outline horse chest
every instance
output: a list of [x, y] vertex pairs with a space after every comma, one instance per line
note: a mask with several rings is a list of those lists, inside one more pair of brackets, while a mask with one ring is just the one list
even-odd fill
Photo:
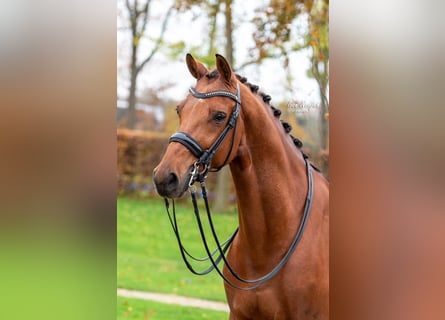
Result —
[[279, 299], [280, 295], [269, 290], [265, 291], [255, 292], [237, 292], [227, 298], [231, 307], [231, 319], [241, 320], [248, 319], [266, 320], [273, 319], [290, 319], [287, 313], [287, 309]]
[[250, 319], [257, 318], [264, 313], [265, 310], [262, 310], [261, 306], [261, 302], [263, 299], [256, 294], [252, 292], [237, 292], [229, 298], [229, 303], [231, 307], [231, 312], [235, 317], [232, 319]]
[[261, 320], [305, 320], [328, 319], [327, 313], [319, 309], [311, 298], [313, 292], [300, 289], [290, 286], [285, 281], [281, 281], [278, 285], [266, 287], [256, 291], [243, 291], [226, 289], [227, 296], [231, 311], [231, 315], [230, 320], [246, 320], [250, 319]]

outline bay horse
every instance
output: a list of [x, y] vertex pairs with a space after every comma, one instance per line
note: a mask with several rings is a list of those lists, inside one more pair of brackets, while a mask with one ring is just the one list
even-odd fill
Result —
[[[154, 170], [153, 177], [157, 191], [162, 197], [174, 199], [183, 195], [196, 180], [202, 181], [207, 171], [229, 165], [237, 196], [239, 230], [233, 238], [227, 256], [227, 264], [222, 271], [231, 320], [264, 319], [329, 319], [329, 186], [322, 174], [312, 168], [301, 149], [301, 142], [289, 134], [290, 126], [279, 120], [280, 111], [269, 104], [270, 96], [258, 91], [258, 86], [248, 83], [245, 78], [234, 73], [224, 57], [216, 54], [216, 70], [210, 71], [201, 63], [188, 54], [186, 58], [187, 66], [192, 76], [197, 80], [195, 88], [190, 88], [190, 93], [176, 108], [180, 120], [179, 131], [173, 135], [161, 161]], [[293, 249], [297, 237], [298, 247]], [[244, 279], [256, 279], [252, 281], [240, 281]], [[300, 233], [303, 224], [304, 236]]]

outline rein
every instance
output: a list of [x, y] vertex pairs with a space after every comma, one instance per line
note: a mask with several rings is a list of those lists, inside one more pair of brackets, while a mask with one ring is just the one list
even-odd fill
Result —
[[[308, 189], [302, 218], [296, 234], [289, 248], [284, 256], [276, 266], [268, 273], [261, 277], [254, 279], [245, 279], [238, 275], [227, 260], [225, 255], [233, 241], [239, 229], [238, 227], [227, 240], [221, 243], [218, 238], [214, 225], [209, 206], [205, 181], [208, 171], [218, 171], [225, 165], [232, 152], [237, 122], [240, 111], [241, 103], [239, 85], [237, 83], [237, 91], [236, 95], [228, 91], [219, 90], [206, 93], [199, 93], [194, 88], [190, 88], [190, 92], [194, 97], [204, 99], [218, 96], [222, 96], [230, 98], [236, 102], [226, 127], [210, 148], [205, 150], [196, 140], [186, 133], [182, 132], [177, 132], [170, 137], [169, 142], [178, 142], [185, 146], [198, 160], [194, 163], [193, 168], [190, 174], [189, 189], [196, 219], [201, 237], [207, 256], [202, 258], [197, 258], [192, 255], [185, 249], [181, 240], [179, 228], [177, 222], [174, 200], [172, 200], [173, 206], [173, 214], [170, 213], [169, 206], [170, 208], [169, 200], [165, 197], [165, 203], [168, 216], [177, 240], [181, 255], [186, 266], [193, 274], [200, 275], [204, 275], [209, 273], [214, 270], [222, 277], [224, 281], [234, 288], [242, 290], [252, 290], [261, 286], [276, 275], [284, 266], [289, 260], [299, 243], [301, 239], [307, 223], [312, 203], [313, 189], [313, 182], [311, 165], [306, 158], [304, 158], [307, 170], [308, 184]], [[201, 190], [205, 206], [207, 217], [213, 238], [217, 248], [211, 252], [208, 243], [204, 230], [197, 202], [196, 191], [194, 184], [197, 180], [200, 184]], [[211, 160], [231, 129], [234, 129], [230, 150], [223, 163], [218, 169], [211, 169], [210, 164]], [[252, 285], [248, 287], [241, 287], [235, 284], [226, 277], [218, 265], [223, 260], [227, 268], [234, 278], [243, 283]], [[208, 268], [202, 271], [196, 271], [194, 267], [190, 263], [188, 258], [201, 262], [210, 260], [211, 264]], [[204, 168], [200, 171], [201, 166]]]

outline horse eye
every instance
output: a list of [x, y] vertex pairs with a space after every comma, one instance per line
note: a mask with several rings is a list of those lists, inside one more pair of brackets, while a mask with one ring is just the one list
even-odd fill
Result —
[[178, 106], [174, 109], [176, 109], [176, 112], [179, 117], [179, 106]]
[[226, 118], [226, 114], [223, 112], [216, 112], [213, 116], [213, 120], [218, 123], [220, 123]]

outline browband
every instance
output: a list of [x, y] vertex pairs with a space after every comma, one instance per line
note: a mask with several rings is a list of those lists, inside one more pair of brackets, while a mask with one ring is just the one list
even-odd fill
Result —
[[213, 97], [218, 96], [223, 96], [231, 98], [233, 100], [239, 104], [241, 104], [241, 101], [239, 95], [239, 84], [236, 85], [238, 85], [237, 90], [237, 95], [234, 94], [228, 91], [218, 90], [205, 93], [202, 93], [198, 92], [192, 87], [191, 86], [189, 90], [192, 95], [197, 98], [204, 99]]

